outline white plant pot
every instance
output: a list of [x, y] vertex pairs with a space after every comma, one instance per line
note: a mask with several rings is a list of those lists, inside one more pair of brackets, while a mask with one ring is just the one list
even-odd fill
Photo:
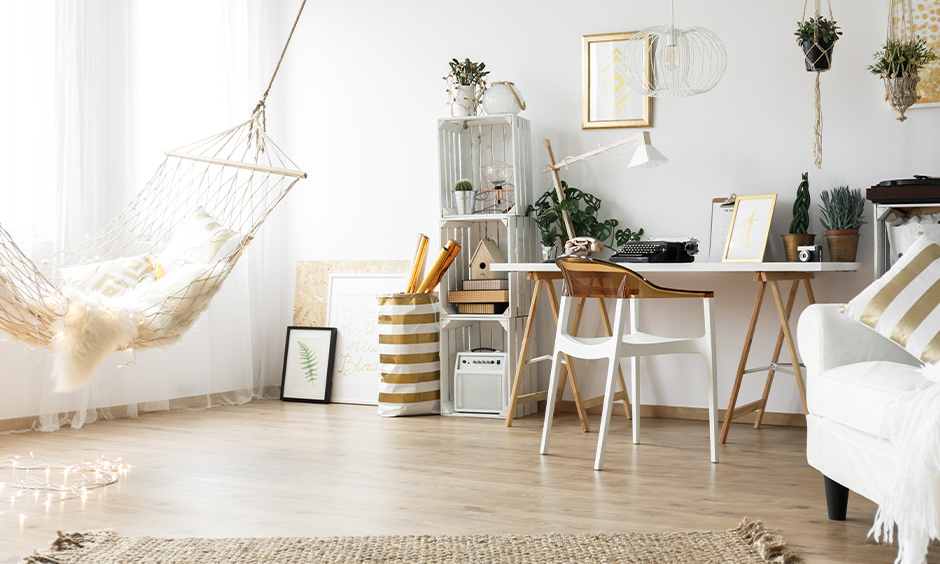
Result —
[[452, 92], [454, 99], [451, 105], [452, 117], [466, 117], [476, 115], [475, 101], [475, 85], [462, 86], [461, 84], [453, 87]]
[[556, 248], [554, 245], [550, 246], [542, 245], [541, 248], [541, 254], [542, 262], [553, 262], [556, 258]]

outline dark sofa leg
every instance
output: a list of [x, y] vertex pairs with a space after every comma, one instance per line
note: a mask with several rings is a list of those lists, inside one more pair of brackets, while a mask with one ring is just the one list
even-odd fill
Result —
[[846, 520], [849, 489], [825, 476], [824, 477], [828, 516], [829, 520], [835, 520], [842, 521]]

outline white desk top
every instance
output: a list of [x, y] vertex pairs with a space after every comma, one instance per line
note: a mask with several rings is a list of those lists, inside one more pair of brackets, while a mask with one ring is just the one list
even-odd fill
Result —
[[[696, 273], [765, 272], [840, 272], [857, 271], [862, 264], [858, 262], [779, 262], [751, 263], [725, 263], [698, 261], [690, 263], [619, 263], [624, 266], [639, 273], [656, 272], [692, 272]], [[547, 263], [491, 263], [490, 267], [492, 271], [511, 272], [556, 272], [559, 268], [552, 262]]]

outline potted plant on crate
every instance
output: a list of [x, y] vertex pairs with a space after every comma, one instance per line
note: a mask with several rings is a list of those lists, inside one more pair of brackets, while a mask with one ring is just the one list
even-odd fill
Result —
[[486, 76], [490, 72], [485, 70], [485, 63], [481, 62], [477, 63], [472, 62], [467, 57], [462, 63], [455, 58], [449, 64], [451, 71], [444, 79], [448, 85], [448, 102], [451, 106], [451, 114], [455, 117], [475, 116], [486, 88]]
[[799, 253], [798, 247], [813, 245], [815, 240], [815, 234], [808, 234], [810, 198], [809, 190], [808, 173], [804, 171], [793, 206], [793, 218], [790, 225], [788, 234], [782, 234], [787, 262], [797, 262]]
[[832, 54], [835, 42], [842, 33], [835, 21], [821, 16], [817, 16], [799, 22], [795, 34], [798, 39], [797, 43], [802, 47], [804, 54], [805, 67], [807, 71], [822, 72], [830, 69]]
[[865, 223], [863, 219], [865, 200], [860, 188], [853, 190], [846, 186], [840, 186], [830, 190], [825, 190], [819, 195], [822, 202], [819, 207], [822, 212], [821, 223], [825, 227], [830, 260], [834, 262], [854, 262], [856, 258], [859, 233], [859, 228]]
[[905, 111], [918, 100], [919, 96], [916, 91], [919, 80], [919, 70], [929, 63], [938, 59], [937, 55], [927, 46], [924, 39], [916, 37], [912, 40], [888, 40], [879, 52], [874, 55], [875, 62], [867, 69], [884, 80], [886, 93], [885, 98], [889, 103], [899, 114], [898, 121], [906, 121]]
[[470, 181], [466, 179], [462, 179], [454, 185], [454, 192], [455, 206], [457, 215], [467, 215], [473, 213], [474, 202], [476, 194]]

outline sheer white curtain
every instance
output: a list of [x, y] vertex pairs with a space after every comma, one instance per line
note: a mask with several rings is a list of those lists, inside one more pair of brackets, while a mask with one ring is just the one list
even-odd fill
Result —
[[[247, 119], [264, 88], [277, 57], [267, 43], [268, 13], [264, 0], [164, 0], [158, 3], [121, 0], [15, 0], [0, 5], [0, 68], [10, 87], [0, 89], [0, 104], [11, 109], [12, 127], [0, 142], [0, 164], [9, 183], [0, 185], [0, 221], [32, 257], [81, 240], [111, 219], [145, 183], [162, 159], [162, 152], [201, 139]], [[273, 291], [279, 280], [279, 235], [276, 216], [271, 217], [208, 310], [182, 342], [169, 348], [139, 351], [134, 362], [127, 366], [121, 353], [106, 360], [89, 386], [71, 394], [52, 394], [50, 353], [14, 343], [0, 344], [0, 431], [14, 429], [38, 417], [40, 429], [52, 430], [66, 424], [80, 426], [101, 417], [135, 416], [139, 411], [245, 402], [279, 384], [281, 347], [290, 303]]]

